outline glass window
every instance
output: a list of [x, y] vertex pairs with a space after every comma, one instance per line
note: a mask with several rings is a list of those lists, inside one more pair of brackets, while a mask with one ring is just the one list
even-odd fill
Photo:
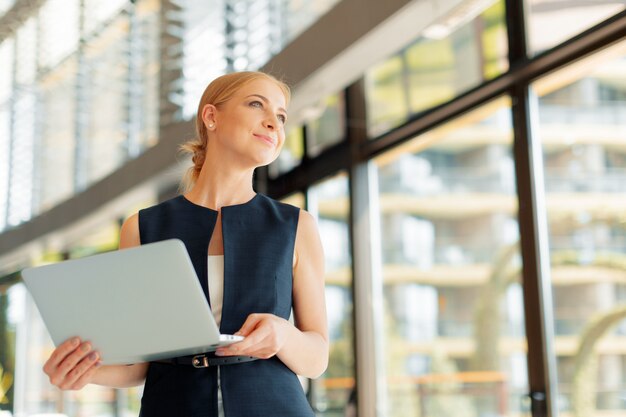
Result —
[[10, 115], [8, 106], [0, 104], [0, 231], [6, 227], [6, 218], [8, 207], [9, 166], [10, 134]]
[[354, 371], [355, 367], [354, 358], [353, 310], [352, 289], [353, 285], [351, 263], [349, 225], [349, 200], [348, 179], [345, 174], [340, 174], [309, 188], [307, 209], [317, 220], [325, 255], [326, 271], [326, 296], [328, 325], [330, 340], [330, 356], [328, 369], [320, 378], [311, 381], [310, 398], [317, 416], [343, 416], [355, 388]]
[[129, 3], [127, 0], [111, 0], [107, 1], [91, 0], [84, 0], [84, 28], [85, 34], [89, 35], [101, 28], [101, 25], [105, 24], [113, 17], [120, 12], [121, 9]]
[[275, 178], [284, 173], [289, 171], [297, 166], [301, 163], [304, 153], [304, 138], [302, 126], [296, 126], [287, 131], [284, 145], [276, 161], [269, 165], [269, 175], [271, 178]]
[[[227, 72], [259, 69], [284, 48], [284, 46], [328, 11], [339, 0], [260, 0], [256, 1], [226, 0], [189, 0], [178, 4], [182, 11], [168, 14], [174, 26], [180, 26], [183, 43], [182, 47], [183, 61], [180, 65], [182, 81], [172, 83], [172, 97], [182, 108], [181, 117], [187, 119], [194, 117], [202, 93], [210, 81]], [[176, 57], [180, 54], [179, 45], [171, 50], [170, 55]], [[182, 97], [178, 86], [182, 86]], [[170, 65], [179, 65], [176, 61]]]
[[33, 159], [37, 122], [37, 108], [35, 86], [37, 68], [36, 61], [36, 21], [31, 18], [17, 31], [15, 57], [15, 88], [13, 96], [13, 121], [11, 163], [10, 192], [8, 202], [8, 226], [14, 226], [30, 219], [33, 205]]
[[37, 177], [34, 179], [39, 203], [38, 212], [45, 211], [73, 194], [74, 190], [75, 134], [76, 113], [75, 86], [77, 67], [76, 59], [69, 59], [53, 71], [46, 74], [40, 81], [40, 110], [42, 117], [40, 147], [34, 165], [38, 167]]
[[538, 135], [542, 144], [554, 311], [554, 347], [557, 358], [558, 382], [558, 405], [563, 414], [586, 416], [616, 415], [625, 416], [624, 388], [626, 381], [626, 205], [626, 41], [537, 81], [531, 87], [538, 101]]
[[85, 45], [85, 74], [78, 73], [78, 81], [82, 90], [79, 94], [87, 101], [84, 106], [78, 107], [79, 115], [85, 125], [78, 134], [84, 145], [81, 148], [80, 162], [82, 169], [77, 180], [83, 187], [107, 175], [123, 163], [127, 158], [129, 73], [128, 40], [128, 15], [120, 15]]
[[79, 4], [78, 0], [47, 0], [41, 8], [39, 15], [39, 22], [41, 30], [40, 55], [40, 65], [44, 68], [52, 68], [76, 50], [80, 38], [79, 29]]
[[11, 130], [10, 126], [11, 114], [11, 98], [13, 87], [13, 38], [0, 43], [0, 230], [5, 228], [8, 198], [9, 176], [9, 159], [11, 140]]
[[7, 11], [12, 7], [16, 0], [0, 0], [0, 15], [4, 14]]
[[284, 2], [286, 23], [286, 35], [285, 44], [294, 39], [303, 32], [340, 1], [338, 0], [277, 0]]
[[[160, 2], [156, 0], [144, 0], [136, 4], [137, 18], [139, 22], [138, 34], [131, 42], [138, 47], [138, 77], [131, 86], [139, 101], [134, 117], [129, 115], [130, 120], [135, 120], [138, 125], [139, 134], [138, 143], [141, 151], [153, 146], [159, 141], [159, 75], [161, 58], [159, 49], [160, 45]], [[134, 83], [141, 83], [140, 87], [134, 90]]]
[[450, 100], [483, 82], [504, 73], [508, 69], [506, 28], [504, 9], [504, 1], [498, 0], [487, 8], [477, 9], [463, 4], [425, 29], [420, 37], [402, 51], [368, 71], [365, 76], [369, 136], [374, 137], [406, 121], [409, 117]]
[[406, 409], [417, 410], [424, 416], [486, 416], [525, 415], [521, 400], [528, 392], [525, 335], [514, 171], [510, 103], [509, 98], [501, 98], [443, 126], [426, 133], [375, 159], [379, 194], [383, 294], [384, 298], [384, 346], [387, 406], [386, 416], [406, 416]]
[[307, 124], [307, 153], [309, 157], [315, 157], [325, 149], [341, 141], [345, 135], [344, 122], [345, 118], [344, 111], [344, 97], [343, 93], [336, 93], [321, 100], [319, 106], [316, 110], [319, 114], [316, 118]]
[[[182, 38], [183, 57], [180, 63], [175, 61], [180, 53], [175, 47], [169, 54], [173, 57], [170, 66], [180, 65], [183, 72], [182, 88], [183, 96], [180, 104], [183, 110], [182, 115], [186, 120], [195, 117], [201, 96], [207, 85], [215, 78], [227, 72], [228, 64], [226, 57], [226, 20], [225, 16], [226, 0], [193, 0], [184, 2], [180, 13], [173, 13], [168, 15], [173, 24], [182, 25], [185, 31], [180, 34]], [[180, 91], [172, 85], [172, 93]]]
[[20, 90], [15, 95], [14, 109], [13, 144], [11, 154], [11, 173], [8, 206], [7, 222], [9, 226], [15, 226], [31, 218], [33, 183], [32, 179], [35, 132], [35, 123], [36, 105], [35, 94], [28, 90]]
[[301, 208], [305, 208], [306, 203], [305, 202], [305, 198], [304, 194], [300, 192], [296, 192], [280, 200], [282, 202], [293, 205], [293, 206]]
[[568, 0], [564, 1], [544, 0], [525, 0], [528, 18], [527, 22], [529, 42], [529, 50], [530, 54], [536, 54], [551, 48], [577, 35], [587, 29], [620, 12], [626, 8], [626, 0], [580, 1]]

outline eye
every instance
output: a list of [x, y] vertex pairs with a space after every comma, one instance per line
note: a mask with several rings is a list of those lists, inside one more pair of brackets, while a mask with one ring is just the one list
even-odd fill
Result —
[[259, 102], [261, 101], [251, 101], [249, 105], [253, 107], [263, 108], [263, 103]]
[[285, 124], [287, 119], [285, 115], [280, 114], [280, 115], [277, 116], [279, 120], [280, 120], [282, 124]]

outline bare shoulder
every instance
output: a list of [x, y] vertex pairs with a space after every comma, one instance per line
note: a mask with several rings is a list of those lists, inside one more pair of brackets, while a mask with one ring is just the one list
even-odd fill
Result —
[[120, 236], [119, 249], [121, 249], [141, 245], [140, 240], [139, 223], [138, 214], [137, 212], [124, 221], [120, 231]]
[[313, 215], [302, 208], [299, 213], [299, 218], [296, 236], [294, 267], [297, 267], [305, 259], [308, 261], [318, 261], [323, 259], [323, 251], [320, 237], [317, 222]]
[[300, 209], [299, 213], [298, 228], [298, 233], [302, 233], [306, 234], [312, 232], [317, 233], [317, 222], [313, 215], [304, 209]]
[[299, 214], [298, 224], [296, 236], [296, 246], [304, 244], [308, 244], [315, 243], [319, 240], [319, 234], [317, 221], [313, 215], [304, 209], [300, 209]]

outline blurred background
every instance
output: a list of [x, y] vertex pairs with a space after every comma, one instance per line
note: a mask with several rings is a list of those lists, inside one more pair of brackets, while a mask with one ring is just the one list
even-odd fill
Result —
[[317, 218], [327, 259], [326, 283], [331, 349], [329, 368], [320, 379], [301, 381], [318, 416], [415, 417], [626, 417], [626, 0], [53, 0], [0, 0], [0, 416], [137, 416], [142, 387], [122, 390], [91, 386], [77, 392], [61, 392], [50, 384], [40, 368], [54, 347], [19, 274], [23, 268], [117, 249], [122, 220], [141, 209], [176, 195], [182, 174], [190, 162], [176, 154], [177, 145], [194, 135], [193, 117], [202, 91], [213, 78], [231, 71], [262, 69], [282, 78], [294, 87], [286, 143], [279, 160], [255, 173], [256, 190], [310, 211]]

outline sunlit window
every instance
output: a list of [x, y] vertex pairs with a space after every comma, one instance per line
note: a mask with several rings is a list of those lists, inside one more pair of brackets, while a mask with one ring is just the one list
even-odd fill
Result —
[[182, 46], [173, 47], [168, 54], [175, 57], [182, 51], [183, 59], [179, 68], [182, 73], [182, 79], [172, 82], [170, 100], [182, 108], [179, 118], [188, 119], [194, 117], [202, 92], [210, 81], [227, 72], [259, 69], [300, 33], [312, 24], [331, 8], [339, 0], [262, 0], [253, 2], [237, 0], [191, 0], [179, 3], [181, 9], [167, 15], [174, 25], [181, 29], [173, 34], [182, 38]]
[[0, 0], [0, 15], [4, 13], [11, 8], [14, 4], [16, 0]]
[[554, 313], [555, 353], [557, 357], [558, 381], [558, 405], [563, 414], [594, 417], [606, 415], [625, 416], [624, 385], [626, 378], [626, 112], [626, 43], [622, 42], [583, 61], [574, 64], [533, 84], [532, 89], [538, 100], [538, 135], [542, 143]]
[[275, 178], [299, 165], [301, 163], [304, 153], [304, 140], [302, 126], [296, 126], [288, 130], [285, 138], [285, 142], [281, 151], [276, 161], [269, 165], [269, 175], [271, 178]]
[[36, 155], [35, 165], [38, 169], [35, 179], [35, 183], [40, 211], [45, 211], [72, 195], [74, 191], [75, 137], [76, 120], [75, 79], [78, 64], [74, 58], [65, 62], [40, 80], [41, 84], [39, 99], [40, 114], [46, 116], [42, 118], [40, 129], [39, 151]]
[[345, 136], [345, 130], [344, 125], [345, 113], [344, 96], [342, 92], [328, 96], [320, 101], [316, 110], [318, 113], [314, 119], [307, 123], [307, 154], [311, 157], [315, 157], [325, 149], [343, 140]]
[[[84, 102], [78, 109], [81, 120], [78, 137], [87, 143], [81, 147], [81, 158], [77, 181], [83, 187], [102, 178], [118, 167], [126, 160], [130, 122], [128, 114], [130, 87], [128, 83], [130, 67], [130, 58], [128, 52], [128, 16], [121, 15], [89, 41], [85, 48], [85, 67], [84, 74], [78, 74], [78, 81], [83, 89], [81, 97]], [[98, 109], [108, 109], [105, 111], [98, 111]]]
[[426, 133], [374, 160], [377, 170], [380, 213], [380, 250], [384, 299], [383, 332], [378, 337], [384, 341], [387, 416], [406, 416], [406, 410], [420, 410], [420, 416], [516, 416], [523, 411], [520, 399], [528, 390], [520, 256], [509, 100], [502, 98], [432, 131]]
[[41, 31], [40, 59], [42, 68], [47, 69], [52, 68], [75, 51], [78, 45], [79, 39], [79, 4], [78, 0], [47, 0], [39, 12], [40, 29]]
[[542, 52], [555, 46], [569, 39], [600, 22], [620, 12], [626, 8], [626, 0], [579, 1], [569, 0], [564, 1], [544, 0], [525, 0], [528, 18], [527, 22], [530, 52], [534, 54]]
[[11, 131], [10, 127], [11, 111], [11, 104], [10, 100], [13, 87], [13, 39], [8, 39], [0, 44], [0, 230], [4, 229], [6, 225], [9, 179], [9, 173], [11, 141]]
[[426, 28], [420, 37], [402, 51], [369, 70], [365, 75], [368, 110], [368, 133], [372, 138], [404, 122], [411, 116], [448, 101], [484, 81], [495, 77], [505, 72], [508, 68], [508, 51], [503, 0], [493, 2], [487, 9], [475, 11], [475, 7], [459, 5], [459, 10]]
[[16, 38], [15, 71], [15, 89], [13, 93], [13, 130], [11, 134], [13, 141], [11, 156], [11, 175], [8, 202], [7, 206], [8, 214], [7, 219], [10, 227], [31, 219], [34, 204], [33, 197], [33, 156], [36, 150], [36, 132], [38, 120], [35, 82], [37, 69], [36, 58], [36, 20], [31, 17], [17, 32]]
[[307, 195], [308, 199], [307, 210], [316, 217], [325, 254], [326, 272], [326, 290], [327, 312], [330, 342], [330, 357], [327, 371], [318, 379], [311, 381], [311, 403], [319, 416], [341, 416], [354, 398], [355, 383], [354, 376], [354, 350], [352, 280], [348, 219], [349, 215], [349, 199], [348, 180], [346, 174], [340, 174], [332, 178], [312, 186]]

